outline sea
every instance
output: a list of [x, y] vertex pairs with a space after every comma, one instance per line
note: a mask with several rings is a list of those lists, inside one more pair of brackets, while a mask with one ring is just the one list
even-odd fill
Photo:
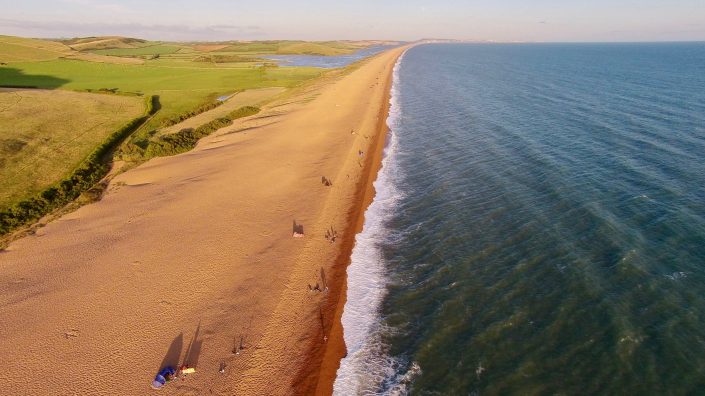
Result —
[[678, 395], [705, 394], [705, 43], [635, 43], [631, 44], [427, 44], [408, 49], [395, 65], [387, 141], [382, 167], [375, 183], [376, 196], [366, 212], [364, 227], [356, 240], [348, 273], [348, 292], [342, 320], [348, 352], [336, 374], [335, 395]]
[[373, 45], [356, 51], [349, 54], [335, 55], [331, 56], [313, 55], [270, 55], [260, 56], [260, 58], [277, 61], [279, 66], [290, 67], [304, 67], [335, 68], [344, 67], [355, 62], [379, 53], [390, 48], [395, 47], [395, 45]]

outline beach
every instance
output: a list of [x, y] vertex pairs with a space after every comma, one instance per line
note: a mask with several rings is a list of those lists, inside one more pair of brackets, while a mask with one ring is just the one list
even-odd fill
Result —
[[[363, 211], [374, 195], [371, 184], [379, 167], [385, 137], [391, 72], [404, 47], [388, 50], [346, 70], [334, 72], [267, 105], [258, 115], [242, 120], [201, 140], [193, 151], [173, 157], [157, 158], [113, 178], [102, 201], [83, 207], [12, 243], [0, 256], [0, 354], [8, 364], [0, 373], [3, 390], [13, 394], [146, 394], [157, 370], [166, 365], [195, 367], [196, 373], [163, 387], [163, 394], [215, 394], [272, 395], [330, 393], [340, 358], [346, 354], [340, 322], [345, 292], [345, 272], [356, 233], [361, 227]], [[291, 237], [302, 230], [303, 238]], [[333, 185], [321, 183], [324, 177]]]

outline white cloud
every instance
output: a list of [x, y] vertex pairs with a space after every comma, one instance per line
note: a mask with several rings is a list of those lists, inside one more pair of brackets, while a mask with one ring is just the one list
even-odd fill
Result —
[[87, 8], [103, 12], [116, 13], [126, 14], [131, 12], [129, 9], [118, 3], [105, 2], [92, 0], [61, 0], [63, 3], [75, 5], [79, 6], [83, 8]]
[[172, 40], [177, 41], [200, 40], [205, 41], [214, 40], [253, 39], [264, 37], [264, 32], [257, 26], [244, 26], [223, 24], [202, 26], [176, 25], [151, 25], [136, 23], [82, 23], [51, 21], [23, 21], [11, 19], [0, 19], [0, 29], [5, 34], [36, 37], [59, 38], [89, 36], [116, 35], [158, 40]]

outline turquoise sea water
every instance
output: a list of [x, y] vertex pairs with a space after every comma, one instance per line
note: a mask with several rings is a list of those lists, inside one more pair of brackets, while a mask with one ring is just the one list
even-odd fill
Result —
[[546, 44], [504, 45], [440, 44], [418, 46], [406, 52], [397, 65], [389, 121], [391, 129], [382, 170], [376, 183], [377, 196], [367, 212], [364, 230], [358, 234], [350, 268], [348, 298], [343, 319], [348, 356], [343, 359], [335, 386], [336, 394], [488, 395], [497, 394], [705, 394], [705, 43], [673, 44]]

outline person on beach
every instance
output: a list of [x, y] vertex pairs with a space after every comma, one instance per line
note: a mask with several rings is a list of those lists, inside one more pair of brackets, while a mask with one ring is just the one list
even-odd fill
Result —
[[178, 375], [183, 381], [188, 374], [192, 374], [196, 372], [195, 368], [191, 367], [190, 368], [188, 364], [183, 364], [179, 369]]

